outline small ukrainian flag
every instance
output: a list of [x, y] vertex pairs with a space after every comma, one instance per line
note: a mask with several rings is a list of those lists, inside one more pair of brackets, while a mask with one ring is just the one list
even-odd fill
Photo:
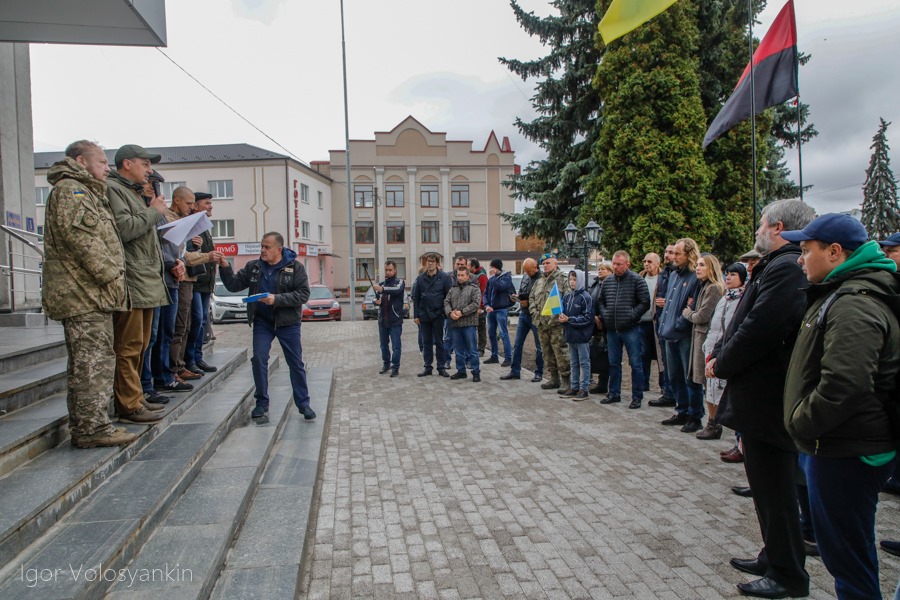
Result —
[[541, 314], [543, 316], [547, 316], [558, 315], [562, 313], [560, 296], [557, 284], [554, 282], [553, 287], [542, 309]]

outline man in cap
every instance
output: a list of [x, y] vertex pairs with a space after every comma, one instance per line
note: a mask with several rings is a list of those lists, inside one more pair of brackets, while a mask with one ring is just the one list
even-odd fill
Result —
[[64, 159], [50, 167], [47, 180], [54, 186], [48, 199], [45, 219], [42, 306], [49, 317], [63, 323], [68, 356], [67, 371], [67, 403], [72, 446], [86, 448], [126, 444], [134, 440], [136, 436], [123, 429], [113, 427], [107, 413], [107, 403], [113, 387], [115, 364], [113, 349], [113, 315], [128, 308], [125, 284], [125, 258], [105, 196], [109, 169], [107, 156], [97, 144], [84, 140], [72, 143], [66, 150]]
[[739, 257], [740, 262], [744, 263], [746, 266], [748, 274], [752, 274], [753, 269], [760, 261], [762, 257], [760, 253], [756, 249], [752, 249]]
[[504, 360], [501, 366], [506, 367], [511, 366], [512, 353], [508, 330], [508, 309], [513, 303], [512, 297], [516, 292], [509, 271], [503, 271], [503, 264], [500, 259], [496, 258], [490, 261], [489, 271], [490, 275], [484, 294], [484, 307], [487, 317], [488, 337], [490, 341], [490, 358], [484, 364], [499, 363], [498, 350], [498, 331], [503, 344]]
[[162, 158], [137, 145], [130, 144], [120, 147], [114, 158], [116, 171], [109, 176], [107, 195], [124, 250], [126, 271], [126, 281], [131, 302], [131, 311], [114, 314], [114, 346], [116, 357], [116, 370], [114, 390], [116, 409], [121, 422], [152, 423], [160, 420], [162, 405], [149, 403], [145, 406], [140, 377], [143, 355], [149, 344], [154, 308], [168, 304], [169, 300], [162, 276], [163, 265], [156, 227], [165, 222], [163, 215], [167, 208], [163, 198], [159, 195], [146, 204], [140, 194], [152, 171], [151, 165], [159, 162]]
[[[204, 331], [207, 324], [211, 297], [216, 281], [216, 269], [218, 262], [221, 258], [215, 250], [215, 246], [210, 230], [206, 230], [199, 235], [199, 245], [196, 238], [191, 242], [200, 252], [209, 256], [210, 260], [202, 271], [196, 275], [196, 280], [193, 286], [193, 297], [190, 329], [184, 354], [184, 360], [187, 368], [194, 372], [198, 369], [204, 372], [215, 372], [218, 368], [207, 363], [203, 359], [203, 349]], [[213, 206], [212, 194], [204, 192], [195, 192], [196, 211], [205, 211], [208, 217], [212, 218]]]
[[542, 316], [543, 308], [556, 283], [560, 302], [568, 287], [568, 276], [559, 269], [556, 254], [546, 253], [540, 257], [544, 275], [534, 282], [529, 300], [529, 309], [532, 320], [537, 326], [541, 346], [544, 352], [545, 367], [549, 380], [541, 385], [542, 389], [555, 389], [559, 392], [568, 390], [571, 386], [570, 379], [571, 375], [567, 344], [563, 340], [563, 324], [559, 322], [558, 315]]
[[837, 598], [881, 598], [875, 543], [875, 516], [879, 492], [895, 467], [897, 430], [893, 430], [891, 413], [896, 402], [900, 351], [900, 281], [895, 274], [897, 267], [869, 237], [863, 225], [851, 216], [833, 213], [820, 216], [801, 230], [782, 232], [781, 237], [802, 247], [799, 262], [810, 284], [806, 291], [808, 306], [800, 327], [785, 381], [783, 423], [800, 452], [800, 465], [805, 473], [816, 540], [821, 559], [834, 578]]

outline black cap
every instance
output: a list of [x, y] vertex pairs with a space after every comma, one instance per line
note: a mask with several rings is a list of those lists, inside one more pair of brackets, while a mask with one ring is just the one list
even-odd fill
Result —
[[503, 266], [503, 264], [501, 260], [497, 258], [490, 260], [490, 266], [498, 270], [502, 270]]
[[134, 144], [129, 144], [119, 148], [114, 157], [114, 162], [117, 166], [127, 159], [136, 159], [140, 158], [147, 159], [153, 164], [160, 162], [162, 156], [158, 154], [152, 154], [142, 147]]
[[213, 198], [212, 194], [211, 194], [204, 192], [194, 192], [195, 197], [195, 201], [205, 200], [207, 199], [211, 199]]

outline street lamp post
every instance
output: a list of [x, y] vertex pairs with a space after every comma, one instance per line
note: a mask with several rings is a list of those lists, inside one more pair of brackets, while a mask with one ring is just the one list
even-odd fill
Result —
[[589, 271], [589, 252], [600, 247], [603, 231], [601, 227], [592, 220], [585, 227], [581, 237], [583, 241], [579, 245], [577, 242], [580, 233], [577, 227], [570, 222], [564, 230], [565, 241], [568, 247], [569, 256], [573, 255], [577, 252], [583, 255], [584, 262], [583, 266], [585, 273], [586, 281]]

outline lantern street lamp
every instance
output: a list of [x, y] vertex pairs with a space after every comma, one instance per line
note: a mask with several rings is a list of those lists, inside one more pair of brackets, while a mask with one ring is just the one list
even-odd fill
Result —
[[[589, 253], [593, 250], [599, 249], [601, 242], [603, 229], [597, 224], [592, 219], [585, 227], [582, 233], [572, 222], [568, 224], [564, 231], [565, 240], [568, 247], [569, 257], [577, 254], [583, 256], [584, 261], [583, 266], [586, 278], [589, 271]], [[582, 242], [578, 244], [579, 233], [581, 233]]]

